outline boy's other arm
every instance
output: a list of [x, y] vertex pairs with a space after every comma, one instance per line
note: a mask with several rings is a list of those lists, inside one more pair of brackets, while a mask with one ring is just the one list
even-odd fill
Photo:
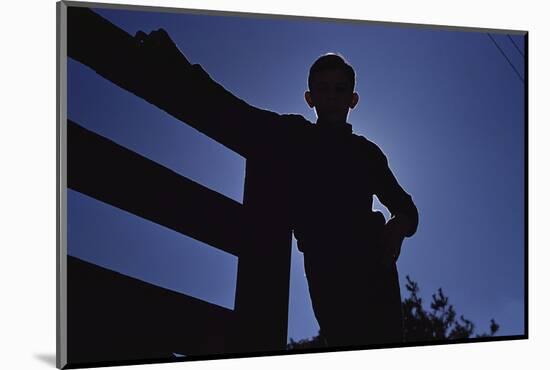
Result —
[[380, 159], [377, 174], [377, 189], [375, 193], [379, 199], [388, 209], [392, 216], [388, 221], [384, 227], [382, 241], [386, 256], [388, 262], [395, 262], [399, 256], [404, 238], [412, 236], [416, 231], [418, 224], [418, 210], [411, 197], [400, 185], [389, 167], [386, 156], [378, 149], [380, 155]]
[[160, 29], [149, 34], [138, 32], [135, 37], [139, 43], [148, 67], [147, 73], [152, 75], [148, 82], [159, 91], [163, 89], [168, 93], [163, 96], [167, 109], [172, 115], [240, 154], [246, 157], [280, 147], [292, 124], [300, 120], [288, 119], [289, 115], [283, 115], [253, 107], [235, 96], [213, 80], [198, 64], [191, 64], [164, 30]]

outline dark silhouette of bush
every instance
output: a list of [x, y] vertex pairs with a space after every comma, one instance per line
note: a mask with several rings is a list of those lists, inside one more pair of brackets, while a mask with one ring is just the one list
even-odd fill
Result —
[[[467, 319], [462, 314], [457, 320], [457, 315], [453, 305], [449, 305], [449, 299], [440, 287], [436, 294], [432, 294], [432, 300], [429, 311], [424, 308], [422, 299], [418, 295], [420, 290], [417, 283], [412, 280], [407, 276], [406, 289], [410, 295], [402, 301], [404, 324], [404, 342], [416, 342], [439, 341], [462, 339], [488, 337], [494, 336], [499, 329], [499, 325], [492, 318], [490, 321], [489, 333], [474, 334], [475, 326], [473, 322]], [[308, 339], [303, 339], [299, 341], [295, 341], [291, 338], [287, 346], [288, 350], [321, 348], [326, 347], [326, 343], [323, 338], [320, 331], [318, 335]]]
[[[432, 294], [432, 301], [430, 305], [430, 311], [424, 310], [422, 299], [418, 296], [419, 290], [418, 284], [412, 280], [407, 276], [406, 288], [409, 293], [409, 297], [403, 300], [404, 336], [406, 342], [431, 341], [436, 341], [460, 339], [466, 339], [471, 338], [474, 334], [475, 324], [461, 315], [458, 320], [454, 306], [449, 304], [449, 300], [440, 287], [436, 294]], [[490, 333], [476, 334], [475, 337], [487, 337], [494, 336], [500, 326], [491, 318], [490, 325]]]

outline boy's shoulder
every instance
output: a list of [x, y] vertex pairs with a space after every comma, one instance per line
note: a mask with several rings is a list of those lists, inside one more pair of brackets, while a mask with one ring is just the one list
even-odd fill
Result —
[[382, 152], [381, 151], [380, 147], [374, 142], [362, 135], [356, 134], [358, 133], [353, 133], [352, 135], [355, 141], [356, 142], [367, 150], [378, 151]]
[[287, 125], [291, 126], [290, 127], [299, 129], [302, 128], [308, 128], [314, 126], [314, 124], [308, 120], [303, 116], [299, 114], [281, 114], [282, 121]]
[[387, 160], [385, 155], [381, 148], [374, 142], [363, 136], [355, 133], [352, 133], [354, 141], [359, 148], [361, 152], [370, 157], [378, 160], [385, 161]]
[[311, 130], [315, 128], [315, 124], [308, 120], [303, 116], [299, 114], [281, 114], [279, 122], [280, 126], [283, 130], [284, 136], [291, 142], [302, 142], [303, 140], [307, 140], [307, 136], [311, 136]]

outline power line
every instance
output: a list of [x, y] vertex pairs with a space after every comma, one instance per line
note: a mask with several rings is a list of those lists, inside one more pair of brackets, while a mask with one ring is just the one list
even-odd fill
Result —
[[518, 77], [521, 81], [523, 83], [525, 82], [515, 67], [494, 39], [488, 32], [487, 34], [489, 37], [493, 42], [497, 48], [501, 53], [513, 69]]
[[508, 35], [507, 36], [511, 42], [512, 42], [516, 49], [523, 58], [525, 58], [525, 57], [523, 53], [519, 48], [512, 38], [510, 37], [512, 36]]

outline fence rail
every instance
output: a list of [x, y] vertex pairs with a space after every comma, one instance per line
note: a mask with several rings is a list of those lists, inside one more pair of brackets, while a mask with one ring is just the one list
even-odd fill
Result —
[[92, 363], [98, 361], [120, 361], [169, 358], [173, 352], [191, 355], [202, 355], [216, 353], [231, 353], [232, 347], [231, 338], [226, 334], [234, 331], [235, 313], [231, 310], [153, 285], [86, 262], [74, 257], [68, 257], [68, 295], [70, 302], [68, 313], [68, 336], [69, 364]]
[[245, 244], [243, 238], [249, 228], [242, 205], [222, 195], [192, 181], [81, 126], [69, 119], [68, 126], [68, 186], [73, 189], [109, 204], [184, 234], [232, 254], [238, 256]]

